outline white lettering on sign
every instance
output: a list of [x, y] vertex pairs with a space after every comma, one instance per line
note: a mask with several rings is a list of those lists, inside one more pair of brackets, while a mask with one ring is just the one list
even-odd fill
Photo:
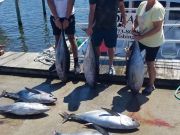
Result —
[[125, 27], [122, 27], [122, 18], [120, 13], [118, 13], [117, 16], [117, 31], [118, 39], [124, 40], [127, 39], [125, 40], [129, 39], [127, 40], [133, 40], [133, 37], [131, 29], [132, 29], [132, 25], [135, 19], [136, 13], [126, 13], [126, 19], [127, 23]]

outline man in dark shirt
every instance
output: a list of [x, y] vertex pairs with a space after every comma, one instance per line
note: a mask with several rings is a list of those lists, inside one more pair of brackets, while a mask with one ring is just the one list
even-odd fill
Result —
[[103, 40], [105, 44], [108, 48], [109, 62], [109, 74], [114, 75], [115, 75], [115, 70], [113, 66], [114, 51], [115, 45], [116, 47], [117, 35], [117, 19], [118, 7], [120, 11], [122, 18], [122, 25], [125, 26], [126, 24], [125, 9], [123, 0], [89, 0], [90, 5], [89, 18], [89, 22], [87, 32], [87, 34], [92, 37], [91, 38], [92, 43], [95, 47], [97, 57], [98, 61], [99, 59], [100, 52], [99, 47]]

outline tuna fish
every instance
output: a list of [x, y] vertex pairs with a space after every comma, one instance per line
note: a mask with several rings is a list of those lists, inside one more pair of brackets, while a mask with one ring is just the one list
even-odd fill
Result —
[[141, 88], [143, 84], [144, 78], [144, 61], [142, 55], [140, 51], [138, 42], [134, 40], [132, 48], [133, 46], [132, 52], [129, 59], [127, 66], [127, 84], [131, 90], [133, 92], [138, 93]]
[[52, 94], [44, 92], [45, 91], [41, 91], [36, 89], [32, 89], [25, 87], [25, 90], [22, 90], [17, 93], [10, 93], [5, 91], [4, 90], [0, 96], [3, 97], [11, 98], [17, 100], [17, 101], [30, 102], [34, 102], [46, 104], [51, 103], [53, 103], [58, 99], [52, 95]]
[[115, 112], [112, 111], [108, 109], [103, 108], [102, 110], [96, 110], [76, 115], [74, 114], [69, 114], [65, 112], [63, 114], [59, 114], [64, 118], [64, 122], [69, 121], [67, 120], [83, 121], [95, 124], [102, 127], [112, 129], [135, 129], [139, 127], [140, 125], [137, 121], [125, 115]]
[[102, 134], [97, 131], [85, 131], [83, 132], [82, 130], [82, 132], [68, 133], [60, 133], [56, 132], [52, 135], [104, 135]]
[[68, 81], [67, 80], [67, 75], [69, 71], [70, 67], [70, 55], [65, 39], [64, 30], [62, 30], [59, 41], [56, 47], [55, 52], [55, 59], [56, 57], [55, 65], [56, 69], [59, 79], [63, 81], [64, 82]]
[[18, 102], [10, 105], [0, 106], [0, 113], [9, 113], [17, 115], [31, 115], [40, 114], [48, 111], [49, 110], [51, 109], [49, 107], [39, 103], [28, 103], [22, 102]]
[[54, 134], [55, 135], [109, 135], [109, 133], [102, 128], [94, 124], [89, 124], [91, 125], [98, 131], [91, 131], [93, 130], [89, 131], [84, 131], [72, 133], [59, 133], [55, 131]]
[[84, 75], [87, 83], [88, 83], [89, 86], [94, 87], [96, 83], [97, 73], [97, 67], [95, 54], [90, 38], [89, 41], [88, 45], [84, 59], [83, 64]]

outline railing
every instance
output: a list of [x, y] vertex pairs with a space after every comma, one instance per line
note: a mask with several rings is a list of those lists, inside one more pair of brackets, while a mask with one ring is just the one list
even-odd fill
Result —
[[[164, 45], [161, 46], [159, 53], [162, 58], [171, 58], [176, 59], [174, 58], [180, 59], [180, 20], [170, 21], [167, 18], [165, 21], [164, 28], [164, 32], [166, 37], [167, 35]], [[87, 27], [88, 23], [86, 22], [77, 22], [76, 24], [80, 29], [83, 28]], [[117, 39], [124, 45], [120, 46], [126, 47], [129, 43], [128, 44], [129, 39]], [[135, 13], [133, 12], [138, 9], [136, 8], [126, 8], [127, 14]], [[168, 15], [169, 15], [169, 11], [180, 11], [180, 8], [166, 8], [167, 14]], [[82, 11], [83, 10], [87, 12], [88, 15], [88, 8], [79, 8], [77, 9], [76, 10], [78, 15], [78, 11]], [[177, 31], [177, 35], [175, 36], [173, 36], [169, 33], [173, 33], [173, 29], [176, 33]], [[89, 37], [85, 36], [78, 36], [78, 37], [83, 39], [83, 38], [87, 39]], [[179, 38], [175, 39], [172, 38], [176, 37], [179, 36]], [[122, 47], [121, 51], [124, 50]], [[134, 11], [132, 12], [128, 12], [130, 11]]]

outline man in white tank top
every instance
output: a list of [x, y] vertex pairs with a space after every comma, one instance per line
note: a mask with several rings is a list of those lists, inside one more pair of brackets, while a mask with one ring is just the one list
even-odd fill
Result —
[[[78, 56], [76, 43], [74, 33], [75, 35], [75, 24], [74, 7], [74, 0], [47, 0], [48, 5], [51, 12], [50, 21], [52, 26], [53, 32], [54, 37], [55, 35], [55, 46], [56, 46], [59, 40], [61, 32], [62, 26], [65, 31], [65, 35], [66, 34], [71, 45], [71, 47], [74, 59], [74, 69], [75, 73], [79, 73], [80, 71], [80, 67], [78, 61]], [[54, 64], [48, 69], [51, 71], [55, 69], [55, 64]]]

